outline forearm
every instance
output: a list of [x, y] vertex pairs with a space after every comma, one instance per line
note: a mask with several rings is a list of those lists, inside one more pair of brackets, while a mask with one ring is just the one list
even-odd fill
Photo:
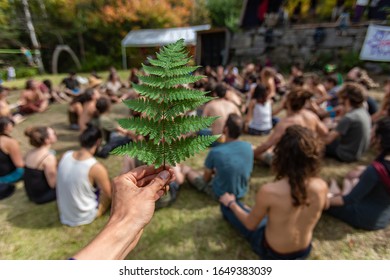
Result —
[[142, 234], [143, 229], [138, 227], [131, 221], [126, 221], [111, 219], [99, 234], [95, 237], [93, 241], [80, 251], [74, 255], [74, 259], [82, 259], [86, 260], [91, 259], [103, 259], [107, 260], [124, 259], [137, 244]]
[[232, 202], [229, 208], [233, 211], [233, 212], [238, 219], [247, 229], [251, 230], [249, 225], [248, 224], [248, 219], [249, 213], [245, 211], [241, 208], [237, 202], [233, 202], [233, 204]]

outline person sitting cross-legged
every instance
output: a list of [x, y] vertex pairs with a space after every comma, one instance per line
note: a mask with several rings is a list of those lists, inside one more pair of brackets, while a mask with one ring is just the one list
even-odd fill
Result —
[[326, 148], [326, 156], [331, 157], [343, 162], [353, 162], [359, 160], [363, 154], [368, 149], [370, 141], [371, 125], [371, 119], [367, 109], [363, 106], [365, 99], [365, 89], [360, 85], [356, 83], [345, 83], [338, 93], [338, 96], [344, 108], [345, 114], [340, 120], [334, 130], [330, 131], [324, 140], [327, 145]]
[[70, 226], [77, 226], [91, 223], [108, 209], [111, 199], [111, 185], [108, 174], [107, 169], [95, 159], [94, 155], [100, 145], [102, 138], [101, 132], [98, 128], [88, 125], [86, 129], [81, 133], [79, 140], [82, 148], [77, 151], [69, 151], [65, 153], [59, 163], [57, 177], [57, 200], [61, 223]]
[[390, 223], [390, 117], [385, 117], [377, 123], [373, 139], [373, 145], [377, 148], [379, 155], [367, 168], [360, 170], [361, 176], [353, 181], [344, 180], [342, 192], [335, 181], [332, 182], [329, 196], [330, 208], [327, 213], [343, 221], [356, 228], [368, 230], [376, 230], [386, 228]]
[[283, 136], [277, 144], [274, 151], [273, 167], [276, 174], [276, 181], [262, 186], [256, 194], [255, 206], [251, 209], [237, 200], [237, 196], [227, 192], [220, 197], [221, 209], [224, 218], [231, 224], [249, 241], [254, 252], [264, 259], [304, 259], [310, 254], [313, 231], [321, 216], [322, 211], [326, 208], [328, 188], [326, 182], [317, 176], [320, 170], [319, 166], [322, 156], [323, 145], [311, 130], [298, 125], [294, 125], [287, 128]]
[[187, 166], [182, 166], [181, 170], [186, 177], [190, 184], [199, 190], [205, 192], [216, 199], [226, 192], [234, 193], [239, 198], [244, 197], [248, 190], [248, 184], [253, 165], [253, 151], [250, 143], [239, 140], [243, 125], [243, 121], [241, 117], [235, 114], [230, 114], [223, 129], [223, 133], [226, 138], [225, 143], [211, 149], [205, 161], [205, 168], [203, 174], [195, 171]]

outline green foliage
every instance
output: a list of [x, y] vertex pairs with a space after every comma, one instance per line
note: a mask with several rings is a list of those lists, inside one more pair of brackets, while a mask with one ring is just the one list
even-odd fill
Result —
[[157, 54], [157, 59], [149, 59], [151, 66], [142, 65], [146, 75], [138, 77], [143, 84], [138, 85], [134, 84], [134, 89], [142, 96], [138, 99], [124, 101], [125, 105], [132, 110], [143, 113], [143, 117], [124, 119], [117, 120], [121, 127], [142, 135], [145, 139], [116, 148], [112, 154], [129, 155], [149, 164], [153, 164], [157, 167], [167, 164], [174, 165], [209, 147], [220, 136], [187, 136], [188, 133], [196, 132], [203, 128], [208, 127], [215, 121], [216, 117], [185, 116], [186, 113], [213, 99], [205, 96], [206, 92], [186, 88], [184, 85], [198, 81], [204, 77], [191, 75], [199, 66], [186, 66], [190, 59], [185, 49], [184, 40], [182, 39], [163, 48]]
[[212, 1], [207, 1], [207, 7], [209, 11], [211, 20], [212, 20], [212, 24], [218, 27], [226, 27], [232, 31], [237, 31], [239, 26], [239, 22], [240, 14], [242, 9], [243, 1], [239, 0], [214, 0]]

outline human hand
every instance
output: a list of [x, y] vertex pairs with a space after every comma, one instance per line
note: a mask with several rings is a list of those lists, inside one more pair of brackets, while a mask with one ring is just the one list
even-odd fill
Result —
[[225, 193], [221, 196], [220, 196], [219, 200], [224, 206], [229, 207], [232, 201], [236, 201], [236, 198], [234, 194], [229, 193]]
[[174, 172], [172, 168], [165, 170], [161, 167], [157, 170], [152, 166], [148, 166], [144, 165], [134, 169], [129, 172], [115, 178], [113, 187], [112, 200], [111, 216], [110, 220], [117, 221], [124, 221], [130, 223], [140, 229], [144, 228], [150, 221], [153, 215], [155, 208], [155, 203], [164, 193], [167, 188], [169, 183], [175, 179]]

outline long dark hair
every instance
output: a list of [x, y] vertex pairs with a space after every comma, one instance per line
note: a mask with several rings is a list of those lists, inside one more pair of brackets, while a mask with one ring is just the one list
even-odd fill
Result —
[[306, 180], [317, 175], [320, 169], [320, 163], [323, 149], [323, 145], [311, 130], [298, 125], [294, 125], [286, 129], [285, 133], [274, 149], [273, 170], [275, 171], [277, 180], [284, 178], [288, 178], [291, 190], [291, 195], [294, 206], [309, 205], [307, 199]]

